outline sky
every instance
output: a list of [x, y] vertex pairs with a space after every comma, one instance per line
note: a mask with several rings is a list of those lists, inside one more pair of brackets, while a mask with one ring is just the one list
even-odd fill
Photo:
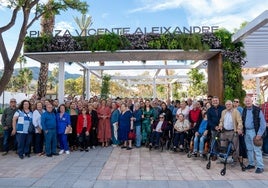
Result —
[[[268, 6], [268, 0], [186, 0], [85, 0], [89, 5], [89, 10], [87, 14], [91, 16], [93, 23], [90, 29], [105, 28], [109, 29], [114, 28], [130, 28], [130, 32], [134, 32], [136, 28], [142, 28], [163, 27], [168, 28], [198, 26], [217, 26], [233, 32], [235, 28], [239, 28], [241, 24], [246, 21], [249, 22], [262, 13]], [[81, 14], [75, 11], [70, 10], [66, 12], [61, 12], [61, 15], [57, 15], [55, 29], [60, 30], [68, 29], [72, 34], [79, 29], [74, 20], [75, 16], [81, 17]], [[16, 23], [15, 27], [5, 33], [4, 38], [10, 57], [15, 47], [21, 16], [19, 16]], [[10, 9], [5, 8], [5, 0], [0, 0], [0, 27], [4, 26], [9, 20], [12, 13]], [[81, 73], [78, 66], [72, 65], [73, 66], [66, 65], [66, 71], [70, 72]], [[28, 31], [40, 31], [40, 22], [36, 22]], [[27, 58], [27, 66], [39, 66], [39, 63]], [[0, 59], [0, 69], [3, 68], [2, 56]], [[52, 64], [49, 69], [53, 68]]]

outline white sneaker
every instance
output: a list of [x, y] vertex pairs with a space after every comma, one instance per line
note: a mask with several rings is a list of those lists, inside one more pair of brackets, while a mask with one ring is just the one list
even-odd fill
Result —
[[64, 150], [60, 150], [59, 155], [60, 153], [60, 155], [64, 153]]
[[70, 153], [70, 151], [68, 149], [65, 153], [69, 155]]

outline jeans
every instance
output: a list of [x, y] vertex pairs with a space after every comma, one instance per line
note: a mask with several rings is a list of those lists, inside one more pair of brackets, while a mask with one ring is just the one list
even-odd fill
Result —
[[67, 134], [63, 134], [65, 133], [61, 134], [58, 134], [58, 136], [60, 147], [61, 150], [68, 151], [69, 149], [67, 138]]
[[[120, 143], [118, 139], [118, 131], [114, 129], [116, 128], [112, 123], [111, 127], [112, 137], [112, 144], [117, 145]], [[118, 129], [118, 126], [117, 127]]]
[[141, 135], [141, 126], [137, 126], [135, 127], [136, 139], [136, 147], [140, 147], [141, 145], [142, 136]]
[[45, 137], [45, 149], [46, 155], [50, 155], [56, 153], [57, 142], [56, 133], [56, 129], [49, 129], [47, 133], [44, 133]]
[[8, 128], [8, 129], [3, 131], [4, 134], [3, 137], [4, 135], [3, 140], [3, 151], [8, 152], [9, 150], [9, 143], [11, 136], [12, 128]]
[[17, 133], [16, 135], [18, 146], [17, 151], [19, 156], [23, 156], [25, 154], [30, 154], [30, 149], [32, 137], [32, 135], [23, 133]]
[[253, 144], [253, 138], [256, 134], [255, 130], [253, 129], [249, 129], [251, 130], [246, 130], [245, 139], [246, 146], [247, 150], [247, 154], [249, 163], [249, 165], [255, 166], [254, 157], [254, 152], [255, 154], [256, 164], [257, 168], [264, 168], [264, 165], [262, 155], [261, 147], [258, 147]]
[[202, 136], [198, 135], [200, 136], [195, 136], [194, 139], [194, 148], [193, 152], [197, 152], [199, 148], [199, 153], [202, 154], [203, 154], [204, 149], [204, 145], [207, 137], [203, 135]]

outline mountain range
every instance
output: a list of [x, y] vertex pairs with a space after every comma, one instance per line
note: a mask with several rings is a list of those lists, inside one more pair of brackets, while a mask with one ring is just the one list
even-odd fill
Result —
[[[33, 75], [33, 80], [38, 80], [40, 68], [38, 67], [26, 67], [28, 68], [32, 71]], [[82, 76], [81, 74], [72, 74], [65, 71], [65, 79], [69, 79], [70, 78], [75, 79]], [[13, 74], [14, 76], [18, 75], [20, 68], [16, 68], [16, 70], [15, 68]], [[48, 74], [50, 76], [52, 72], [53, 71], [49, 71]], [[0, 75], [2, 75], [2, 71], [1, 73], [2, 69], [0, 72]]]

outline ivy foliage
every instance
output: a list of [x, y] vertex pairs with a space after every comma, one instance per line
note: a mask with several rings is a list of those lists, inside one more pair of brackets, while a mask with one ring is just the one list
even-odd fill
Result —
[[223, 63], [224, 95], [224, 99], [227, 100], [227, 99], [232, 100], [235, 98], [239, 98], [242, 102], [246, 94], [245, 90], [243, 90], [242, 85], [243, 78], [242, 75], [242, 66], [246, 64], [246, 62], [244, 58], [246, 54], [244, 50], [243, 49], [243, 43], [241, 42], [235, 43], [231, 42], [232, 34], [226, 30], [223, 29], [218, 31], [214, 34], [221, 40], [222, 47]]

